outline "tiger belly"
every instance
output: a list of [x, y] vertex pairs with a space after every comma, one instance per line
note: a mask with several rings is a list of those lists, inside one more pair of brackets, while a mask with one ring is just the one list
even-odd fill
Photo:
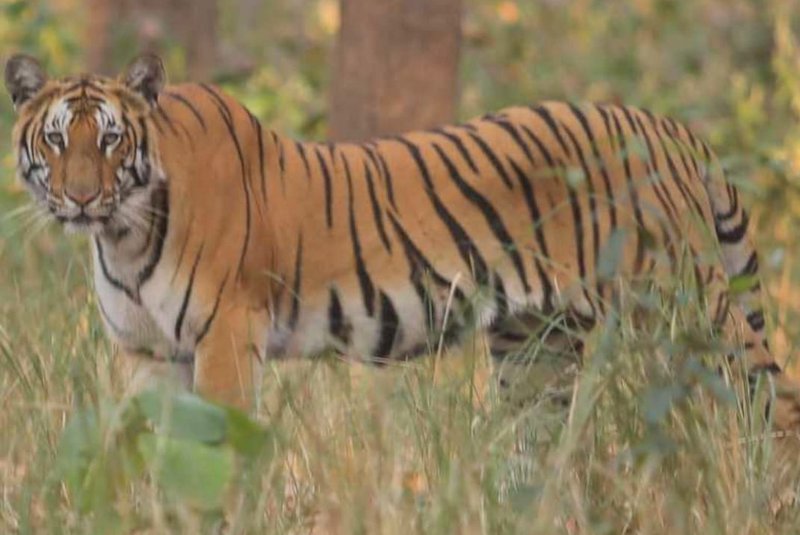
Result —
[[[459, 342], [466, 334], [491, 324], [499, 315], [534, 308], [541, 304], [541, 292], [496, 295], [490, 288], [480, 288], [469, 273], [459, 273], [454, 278], [455, 283], [451, 288], [427, 292], [430, 299], [427, 304], [419, 298], [417, 289], [410, 284], [381, 287], [381, 305], [371, 316], [365, 309], [360, 295], [356, 292], [345, 292], [348, 284], [342, 281], [331, 281], [328, 288], [314, 294], [306, 294], [304, 300], [307, 306], [295, 328], [291, 330], [285, 325], [274, 322], [268, 330], [266, 337], [266, 353], [268, 358], [313, 357], [329, 351], [334, 351], [350, 359], [379, 363], [385, 360], [405, 359], [432, 353]], [[474, 288], [466, 300], [456, 298], [459, 285]]]

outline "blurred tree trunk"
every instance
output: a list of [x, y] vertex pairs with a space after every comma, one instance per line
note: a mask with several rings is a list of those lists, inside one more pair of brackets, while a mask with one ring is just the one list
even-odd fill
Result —
[[[216, 0], [87, 0], [88, 11], [87, 32], [85, 38], [87, 54], [86, 61], [88, 71], [114, 74], [138, 52], [151, 51], [163, 53], [172, 45], [178, 45], [184, 50], [186, 61], [186, 75], [189, 79], [201, 81], [209, 79], [213, 73], [217, 57], [217, 38], [218, 9]], [[118, 53], [126, 57], [117, 57]]]
[[330, 99], [330, 136], [339, 140], [361, 140], [374, 136], [433, 126], [452, 121], [455, 114], [458, 64], [461, 35], [461, 0], [340, 0], [341, 24], [334, 58]]

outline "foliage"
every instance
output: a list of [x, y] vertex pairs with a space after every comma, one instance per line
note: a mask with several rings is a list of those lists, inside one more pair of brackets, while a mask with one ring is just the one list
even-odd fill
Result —
[[[765, 383], [754, 400], [736, 387], [699, 365], [721, 350], [688, 291], [677, 288], [665, 298], [646, 301], [645, 328], [635, 328], [631, 313], [615, 317], [594, 335], [569, 414], [542, 402], [514, 411], [498, 401], [490, 383], [480, 338], [457, 358], [425, 360], [378, 371], [329, 361], [273, 366], [265, 380], [266, 393], [256, 422], [185, 395], [127, 397], [111, 372], [113, 359], [93, 302], [85, 243], [26, 220], [26, 197], [13, 180], [9, 150], [5, 150], [0, 183], [0, 451], [0, 532], [210, 531], [224, 525], [230, 533], [402, 533], [414, 532], [567, 533], [794, 533], [798, 524], [797, 463], [785, 461], [787, 441], [772, 441], [759, 427]], [[631, 0], [615, 2], [600, 0], [466, 0], [460, 115], [464, 118], [506, 105], [556, 98], [626, 101], [681, 118], [714, 144], [752, 205], [766, 287], [771, 295], [771, 344], [781, 357], [795, 354], [800, 343], [797, 225], [800, 214], [800, 14], [792, 0]], [[247, 56], [252, 68], [240, 72], [220, 66], [216, 79], [272, 127], [297, 136], [323, 138], [328, 64], [337, 24], [334, 0], [263, 2], [247, 29], [234, 16], [241, 0], [220, 0], [224, 46]], [[0, 0], [0, 50], [22, 49], [40, 56], [53, 73], [79, 70], [85, 44], [85, 4], [74, 0]], [[0, 136], [6, 139], [14, 115], [7, 99], [0, 99]], [[181, 79], [180, 61], [170, 66], [174, 80]]]
[[125, 489], [146, 474], [163, 490], [165, 501], [176, 500], [200, 511], [221, 511], [225, 491], [235, 478], [234, 454], [239, 456], [238, 469], [252, 469], [255, 461], [267, 450], [268, 434], [245, 415], [235, 410], [216, 406], [188, 393], [171, 394], [167, 391], [148, 390], [119, 405], [104, 404], [80, 409], [71, 417], [60, 438], [52, 480], [54, 485], [65, 485], [77, 509], [95, 525], [121, 532], [130, 519], [121, 518], [114, 507]]

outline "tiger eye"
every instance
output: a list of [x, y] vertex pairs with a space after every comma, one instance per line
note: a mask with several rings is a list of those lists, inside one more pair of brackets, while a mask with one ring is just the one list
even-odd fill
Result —
[[62, 147], [64, 143], [64, 139], [62, 134], [58, 132], [52, 132], [45, 134], [46, 141], [51, 145], [58, 147]]
[[120, 140], [121, 136], [117, 133], [114, 132], [110, 132], [103, 135], [102, 140], [102, 145], [105, 147], [109, 147], [114, 145]]

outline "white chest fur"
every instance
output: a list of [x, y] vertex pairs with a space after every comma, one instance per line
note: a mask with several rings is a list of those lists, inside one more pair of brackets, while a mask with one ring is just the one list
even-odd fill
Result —
[[[98, 304], [107, 332], [116, 343], [130, 351], [145, 352], [167, 358], [178, 354], [178, 349], [143, 303], [135, 301], [130, 292], [114, 282], [118, 280], [110, 272], [107, 259], [101, 260], [97, 246], [93, 246], [94, 282]], [[127, 281], [117, 281], [123, 284]]]

